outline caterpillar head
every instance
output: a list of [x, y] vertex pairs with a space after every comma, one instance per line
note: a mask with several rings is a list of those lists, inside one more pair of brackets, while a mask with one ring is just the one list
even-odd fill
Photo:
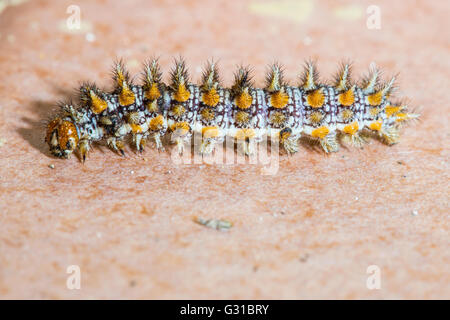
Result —
[[57, 157], [62, 157], [66, 158], [74, 151], [77, 146], [79, 138], [78, 136], [77, 129], [75, 125], [70, 118], [57, 118], [51, 121], [50, 121], [47, 127], [47, 131], [45, 140], [49, 145], [51, 153]]

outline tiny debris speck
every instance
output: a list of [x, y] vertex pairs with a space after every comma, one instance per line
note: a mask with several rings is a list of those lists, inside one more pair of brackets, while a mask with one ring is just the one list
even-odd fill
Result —
[[94, 42], [96, 40], [96, 36], [92, 33], [88, 32], [85, 37], [88, 42]]
[[56, 168], [55, 167], [54, 164], [49, 164], [48, 167], [52, 169]]
[[195, 218], [194, 221], [195, 222], [202, 225], [212, 229], [223, 231], [227, 231], [228, 230], [232, 227], [232, 223], [226, 220], [216, 219], [211, 219], [207, 220], [202, 218]]
[[304, 263], [307, 262], [308, 258], [309, 258], [309, 254], [307, 253], [299, 257], [300, 262]]
[[412, 213], [413, 216], [418, 216], [418, 214], [419, 214], [417, 210], [413, 210]]

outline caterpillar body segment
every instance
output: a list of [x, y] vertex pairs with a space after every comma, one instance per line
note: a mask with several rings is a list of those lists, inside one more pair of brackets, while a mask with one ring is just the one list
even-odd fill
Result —
[[[140, 149], [142, 151], [149, 136], [153, 139], [158, 150], [164, 150], [164, 149], [161, 139], [166, 133], [168, 128], [167, 115], [170, 104], [170, 100], [169, 93], [166, 86], [162, 81], [162, 73], [157, 59], [153, 59], [145, 63], [144, 64], [143, 81], [144, 101], [144, 112], [148, 125], [148, 130], [143, 135], [140, 141]], [[136, 147], [139, 151], [139, 147], [136, 144]]]
[[264, 91], [262, 89], [254, 88], [251, 79], [250, 68], [240, 67], [235, 75], [235, 81], [231, 91], [231, 108], [228, 129], [228, 135], [236, 140], [239, 149], [246, 155], [252, 155], [255, 151], [255, 144], [261, 141], [266, 132], [267, 108]]
[[229, 122], [231, 106], [230, 101], [230, 91], [222, 87], [219, 77], [218, 70], [216, 63], [212, 61], [207, 64], [203, 73], [202, 82], [199, 93], [199, 106], [195, 126], [195, 131], [202, 137], [202, 141], [199, 152], [206, 155], [212, 153], [216, 144], [222, 142], [227, 134], [229, 126]]
[[303, 130], [304, 108], [301, 97], [301, 92], [299, 88], [290, 86], [284, 81], [284, 72], [280, 64], [276, 63], [269, 68], [266, 76], [265, 99], [267, 107], [267, 134], [269, 134], [272, 140], [279, 140], [285, 150], [289, 153], [294, 153], [298, 151], [298, 140]]
[[189, 76], [185, 66], [185, 61], [181, 59], [175, 62], [175, 66], [171, 73], [171, 84], [168, 90], [170, 100], [169, 107], [167, 114], [167, 119], [171, 142], [176, 143], [179, 154], [183, 153], [186, 142], [191, 139], [199, 105], [199, 87], [189, 82]]
[[266, 83], [263, 89], [254, 87], [250, 68], [240, 66], [235, 74], [234, 84], [229, 88], [222, 87], [216, 62], [212, 61], [205, 65], [200, 85], [192, 84], [183, 59], [176, 60], [169, 85], [162, 83], [162, 73], [157, 58], [145, 63], [141, 84], [136, 84], [131, 81], [124, 63], [120, 61], [114, 64], [114, 90], [109, 93], [102, 90], [92, 83], [81, 84], [77, 104], [67, 103], [62, 106], [60, 113], [48, 123], [45, 140], [49, 145], [51, 153], [58, 157], [67, 157], [77, 149], [83, 162], [93, 142], [103, 140], [116, 152], [124, 156], [124, 140], [129, 134], [137, 151], [143, 150], [147, 140], [152, 139], [158, 149], [163, 150], [162, 136], [168, 135], [181, 154], [194, 132], [203, 138], [198, 152], [204, 155], [212, 153], [216, 145], [222, 142], [226, 136], [233, 138], [242, 152], [247, 155], [253, 155], [257, 145], [266, 135], [281, 145], [289, 155], [299, 150], [298, 141], [300, 137], [305, 136], [318, 141], [325, 152], [337, 152], [342, 141], [358, 147], [366, 142], [367, 133], [376, 133], [388, 146], [397, 143], [399, 138], [399, 127], [409, 120], [417, 118], [419, 114], [409, 113], [405, 105], [392, 103], [390, 97], [394, 89], [395, 77], [383, 84], [379, 79], [379, 70], [373, 70], [358, 86], [351, 78], [351, 67], [348, 63], [341, 66], [332, 83], [326, 85], [320, 82], [315, 64], [307, 61], [299, 85], [285, 83], [282, 67], [278, 63], [270, 66], [266, 76]]

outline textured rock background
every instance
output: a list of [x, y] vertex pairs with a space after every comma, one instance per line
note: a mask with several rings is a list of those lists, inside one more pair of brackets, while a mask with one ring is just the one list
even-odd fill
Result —
[[[450, 298], [449, 207], [449, 124], [450, 78], [448, 1], [290, 1], [26, 1], [0, 2], [0, 217], [0, 298], [319, 298]], [[342, 58], [353, 59], [356, 76], [365, 72], [372, 61], [385, 69], [387, 75], [400, 71], [400, 97], [409, 97], [410, 105], [423, 111], [422, 121], [404, 129], [400, 144], [389, 148], [374, 140], [362, 150], [347, 148], [328, 156], [304, 146], [292, 157], [281, 156], [277, 174], [261, 175], [262, 165], [175, 165], [169, 155], [149, 148], [142, 157], [129, 149], [126, 158], [120, 158], [104, 147], [96, 147], [83, 166], [76, 158], [61, 160], [51, 157], [43, 141], [45, 120], [51, 113], [56, 101], [67, 97], [81, 80], [92, 79], [103, 85], [110, 85], [109, 72], [114, 57], [125, 57], [132, 72], [138, 73], [141, 60], [158, 54], [166, 72], [170, 68], [173, 55], [184, 54], [194, 79], [199, 80], [201, 66], [209, 57], [219, 58], [224, 82], [230, 84], [236, 63], [252, 64], [257, 82], [261, 86], [266, 65], [276, 59], [285, 65], [289, 80], [295, 82], [304, 58], [317, 58], [323, 78], [333, 75]], [[227, 219], [235, 224], [228, 233], [209, 229], [192, 222], [195, 217]], [[82, 275], [81, 291], [66, 289], [66, 267], [79, 264]], [[73, 3], [81, 8], [81, 29], [74, 31], [66, 29], [67, 7]], [[367, 266], [376, 264], [381, 270], [381, 290], [367, 290]], [[381, 30], [368, 30], [366, 8], [375, 3], [381, 10]]]

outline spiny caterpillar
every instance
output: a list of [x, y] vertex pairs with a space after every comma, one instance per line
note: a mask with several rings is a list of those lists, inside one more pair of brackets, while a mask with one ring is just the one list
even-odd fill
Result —
[[124, 156], [124, 138], [131, 133], [133, 143], [138, 151], [142, 151], [148, 138], [152, 137], [158, 149], [163, 149], [162, 137], [167, 133], [181, 154], [194, 132], [201, 135], [203, 141], [198, 151], [205, 156], [213, 152], [215, 144], [222, 142], [227, 135], [237, 141], [245, 155], [252, 155], [255, 151], [255, 146], [265, 135], [279, 142], [288, 154], [298, 152], [298, 138], [305, 136], [319, 142], [326, 153], [339, 151], [339, 139], [356, 146], [363, 144], [368, 133], [376, 133], [388, 146], [397, 143], [399, 138], [399, 127], [408, 120], [418, 118], [418, 114], [408, 113], [406, 105], [390, 103], [389, 98], [394, 88], [395, 77], [385, 84], [379, 81], [380, 70], [374, 69], [358, 85], [351, 81], [351, 66], [343, 63], [331, 84], [319, 83], [315, 62], [306, 62], [300, 86], [291, 86], [284, 80], [283, 69], [279, 64], [270, 65], [266, 78], [266, 85], [264, 89], [255, 88], [252, 81], [251, 72], [248, 67], [239, 67], [235, 74], [233, 86], [229, 89], [222, 87], [216, 62], [208, 62], [204, 69], [200, 87], [191, 82], [184, 60], [179, 58], [171, 71], [171, 83], [167, 86], [162, 81], [162, 73], [157, 58], [145, 63], [141, 85], [134, 84], [121, 60], [114, 64], [114, 90], [110, 93], [101, 90], [94, 84], [88, 82], [81, 84], [77, 108], [71, 103], [63, 104], [59, 115], [48, 123], [45, 141], [49, 144], [51, 153], [58, 157], [67, 157], [77, 148], [83, 163], [93, 141], [106, 140], [109, 147]]

